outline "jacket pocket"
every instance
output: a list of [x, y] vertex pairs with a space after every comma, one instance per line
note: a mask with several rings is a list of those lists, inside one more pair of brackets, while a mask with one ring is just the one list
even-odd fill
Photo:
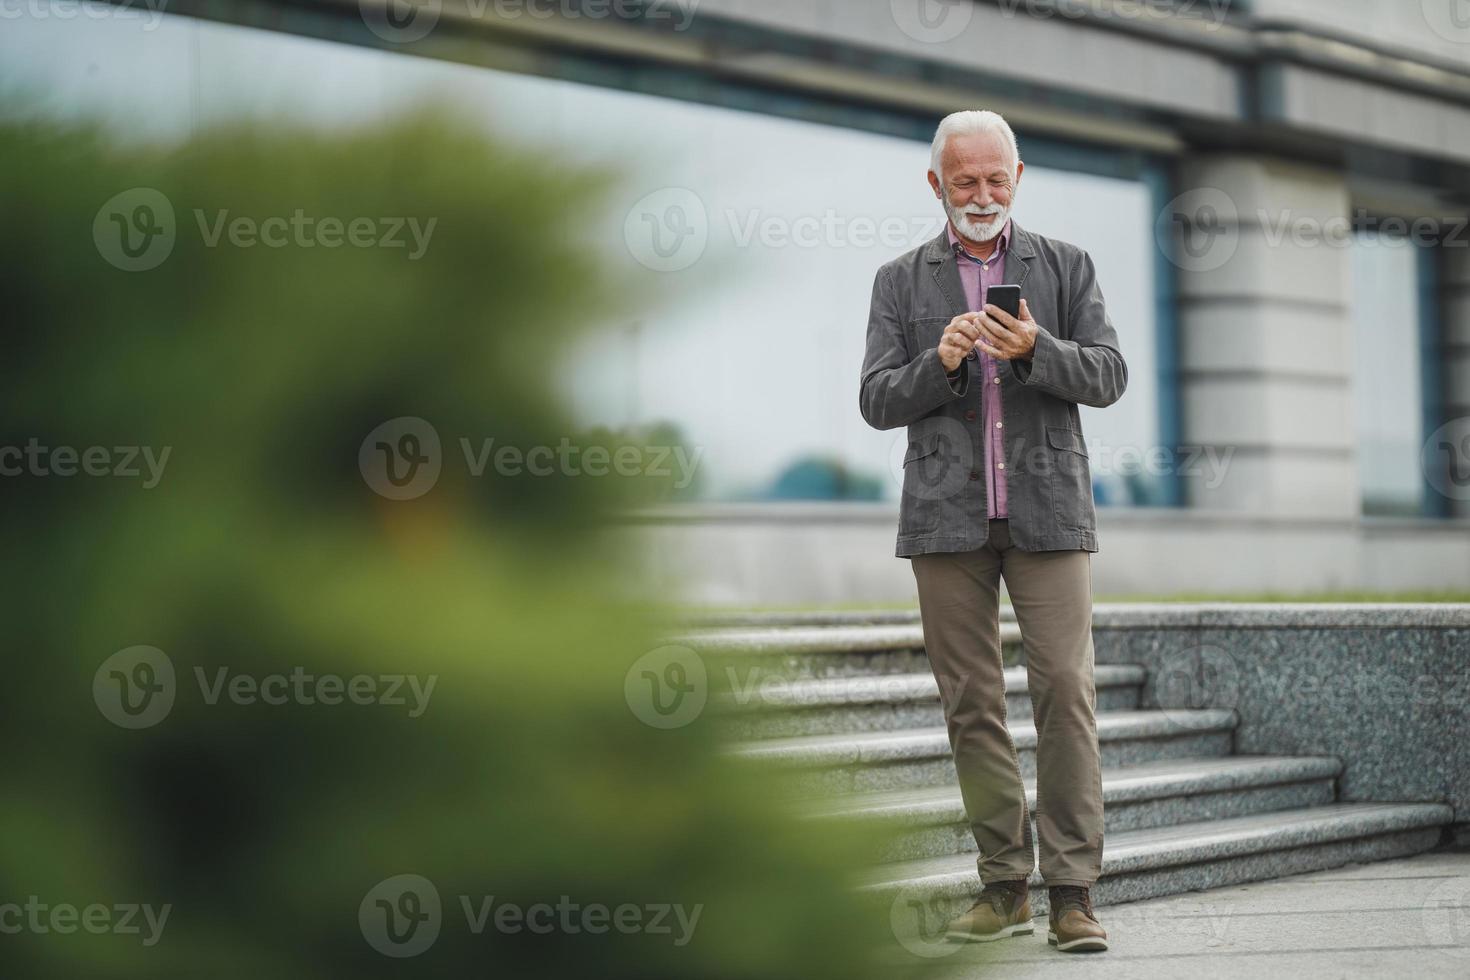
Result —
[[951, 316], [914, 317], [908, 321], [908, 327], [911, 338], [909, 342], [913, 345], [912, 356], [917, 357], [926, 351], [937, 347], [945, 329], [951, 321]]
[[1088, 530], [1095, 530], [1095, 512], [1092, 491], [1089, 459], [1081, 431], [1061, 426], [1046, 426], [1046, 435], [1051, 465], [1051, 493], [1057, 523], [1065, 528]]
[[934, 532], [939, 528], [946, 513], [956, 511], [960, 506], [973, 455], [967, 435], [958, 423], [946, 422], [911, 438], [903, 458], [903, 493], [900, 509], [900, 535], [908, 535]]

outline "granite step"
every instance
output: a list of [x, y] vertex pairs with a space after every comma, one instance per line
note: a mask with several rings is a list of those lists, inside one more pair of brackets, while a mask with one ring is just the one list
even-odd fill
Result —
[[[1410, 803], [1338, 803], [1298, 809], [1121, 832], [1107, 836], [1101, 874], [1093, 890], [1094, 905], [1102, 906], [1200, 889], [1213, 888], [1419, 853], [1437, 846], [1454, 815], [1451, 807], [1441, 804]], [[883, 865], [864, 875], [860, 887], [891, 903], [893, 930], [906, 945], [942, 941], [937, 926], [970, 906], [981, 887], [973, 854], [958, 854]], [[1046, 915], [1047, 896], [1038, 873], [1033, 875], [1031, 901], [1036, 916]]]
[[[790, 737], [855, 732], [891, 731], [943, 725], [945, 720], [933, 672], [839, 677], [786, 681], [756, 665], [726, 666], [730, 688], [721, 699], [721, 704], [729, 713], [721, 720], [728, 735], [739, 738]], [[1099, 665], [1094, 669], [1098, 712], [1137, 710], [1146, 672], [1139, 666]], [[1023, 719], [1033, 716], [1026, 669], [1009, 667], [1003, 673], [1008, 718]]]
[[[1335, 800], [1335, 780], [1343, 769], [1339, 760], [1331, 757], [1228, 756], [1209, 758], [1168, 759], [1105, 770], [1102, 775], [1106, 830], [1111, 833], [1327, 804]], [[902, 861], [976, 851], [957, 785], [922, 789], [851, 795], [810, 802], [803, 812], [812, 817], [853, 821], [880, 826], [883, 844], [874, 862]], [[1026, 780], [1027, 800], [1033, 814], [1039, 811], [1034, 779]]]
[[[792, 680], [811, 678], [923, 673], [930, 672], [920, 625], [907, 624], [692, 630], [670, 636], [666, 643], [688, 647], [701, 656], [716, 673], [724, 673], [719, 667], [759, 667], [764, 673]], [[999, 625], [1003, 656], [1007, 664], [1017, 665], [1023, 660], [1020, 629], [1013, 623]]]
[[[888, 732], [808, 736], [750, 741], [731, 748], [734, 755], [753, 761], [781, 766], [794, 775], [793, 791], [813, 796], [886, 791], [955, 784], [956, 776], [946, 729], [941, 726]], [[1206, 709], [1202, 710], [1127, 711], [1098, 714], [1097, 725], [1103, 767], [1114, 768], [1161, 759], [1228, 755], [1237, 718], [1233, 710]], [[1031, 722], [1013, 721], [1008, 725], [1023, 776], [1035, 775], [1037, 732]]]
[[[921, 620], [917, 607], [903, 609], [842, 610], [713, 610], [693, 612], [682, 617], [682, 624], [688, 629], [729, 628], [809, 627], [914, 624]], [[1008, 605], [1002, 605], [1000, 611], [1002, 621], [1014, 621], [1014, 610]]]

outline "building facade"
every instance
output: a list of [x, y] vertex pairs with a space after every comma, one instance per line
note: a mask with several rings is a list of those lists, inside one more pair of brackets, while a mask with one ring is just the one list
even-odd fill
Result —
[[119, 125], [167, 135], [235, 116], [278, 111], [335, 126], [433, 102], [563, 163], [619, 174], [610, 211], [577, 231], [643, 301], [637, 314], [609, 318], [601, 342], [560, 379], [581, 419], [634, 432], [675, 431], [690, 467], [674, 499], [630, 515], [624, 529], [654, 575], [694, 603], [768, 604], [905, 601], [914, 593], [907, 563], [892, 557], [903, 436], [867, 430], [857, 412], [857, 382], [870, 282], [878, 265], [940, 232], [944, 220], [923, 179], [936, 120], [957, 108], [994, 108], [1013, 123], [1028, 167], [1014, 215], [1026, 228], [1081, 244], [1093, 255], [1131, 370], [1129, 394], [1116, 407], [1082, 413], [1100, 516], [1093, 588], [1104, 595], [1470, 590], [1470, 4], [1460, 0], [812, 0], [781, 0], [317, 2], [179, 0], [148, 27], [147, 10], [128, 6], [81, 24], [35, 5], [0, 40], [13, 81], [46, 89], [58, 112], [98, 111]]

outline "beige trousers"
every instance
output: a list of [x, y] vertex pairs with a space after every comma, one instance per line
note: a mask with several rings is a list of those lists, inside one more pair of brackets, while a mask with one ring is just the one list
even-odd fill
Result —
[[1024, 641], [1029, 690], [1037, 734], [1037, 824], [1041, 873], [1047, 885], [1092, 885], [1099, 876], [1104, 835], [1100, 756], [1097, 738], [1091, 626], [1092, 599], [1090, 553], [1080, 550], [1026, 552], [1011, 546], [1007, 520], [990, 520], [988, 542], [977, 551], [921, 555], [911, 559], [919, 594], [925, 646], [939, 687], [964, 804], [979, 851], [978, 866], [982, 882], [1029, 878], [1035, 865], [1030, 818], [1015, 748], [1007, 727], [999, 621], [999, 583], [1004, 579]]

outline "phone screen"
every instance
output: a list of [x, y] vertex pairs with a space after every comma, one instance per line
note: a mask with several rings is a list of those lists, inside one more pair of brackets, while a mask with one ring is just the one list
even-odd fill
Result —
[[1019, 317], [1020, 309], [1020, 285], [994, 285], [987, 290], [985, 302], [998, 307], [1013, 317]]

